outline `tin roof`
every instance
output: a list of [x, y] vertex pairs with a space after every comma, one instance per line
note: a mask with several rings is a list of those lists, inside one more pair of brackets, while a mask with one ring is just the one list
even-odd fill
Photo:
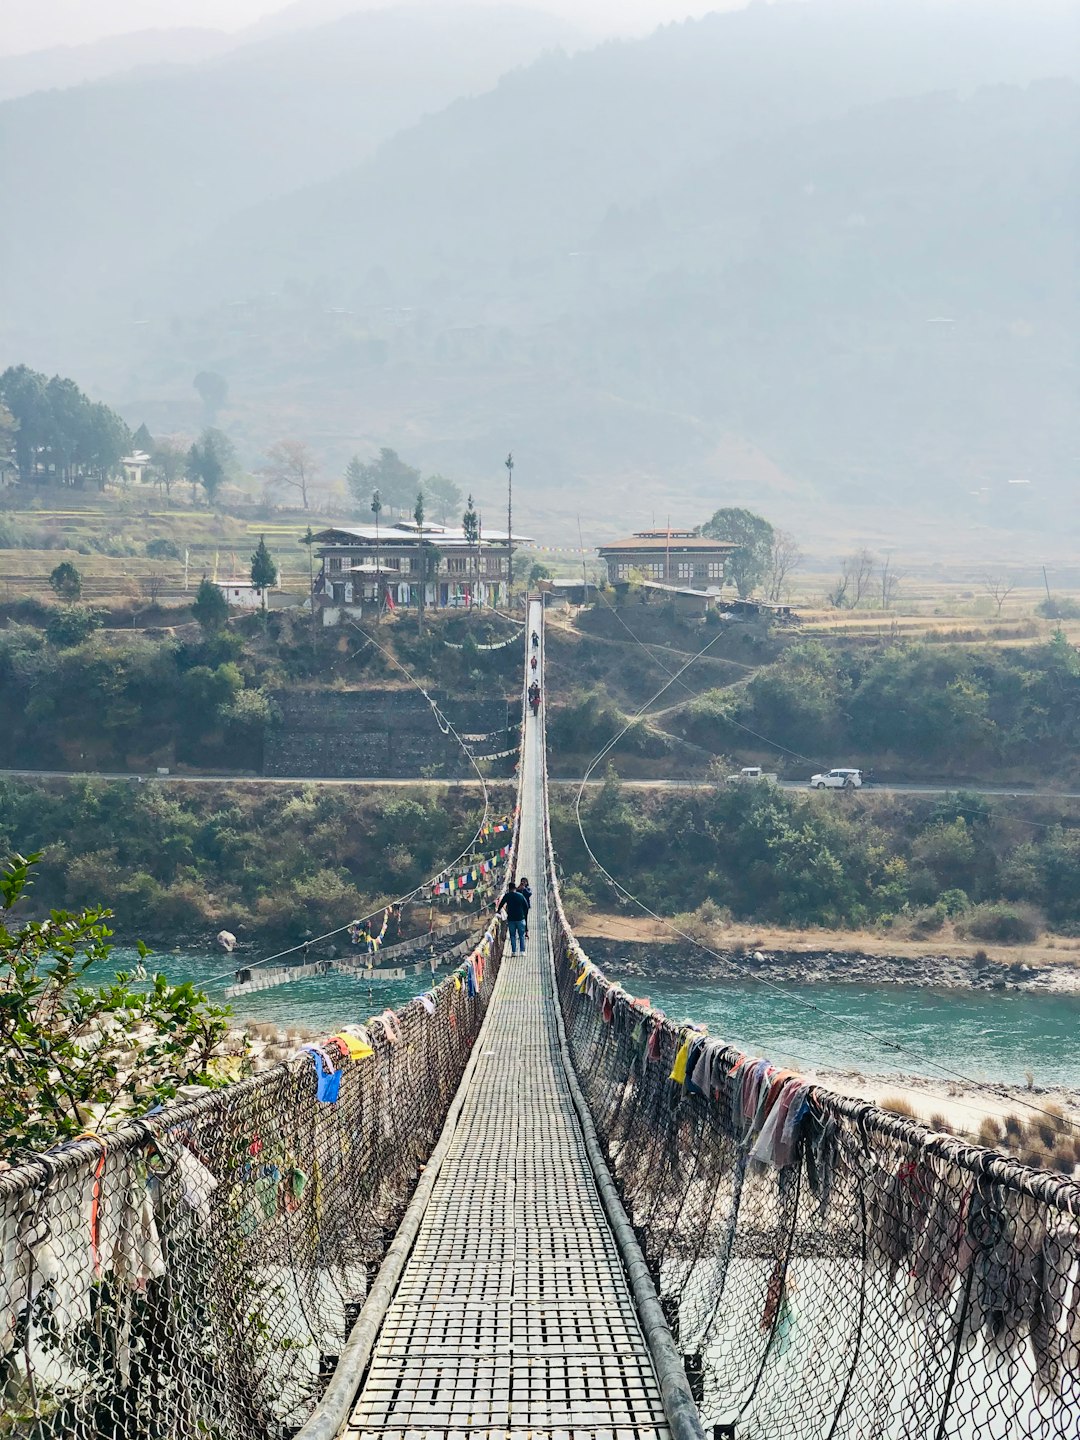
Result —
[[733, 542], [712, 539], [707, 537], [671, 536], [665, 534], [658, 537], [654, 535], [638, 535], [630, 538], [608, 542], [597, 547], [601, 555], [609, 552], [664, 553], [668, 551], [694, 551], [729, 552], [737, 548]]

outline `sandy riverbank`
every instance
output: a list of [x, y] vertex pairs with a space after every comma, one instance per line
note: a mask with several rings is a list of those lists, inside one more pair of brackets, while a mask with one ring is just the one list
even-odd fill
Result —
[[985, 1116], [1001, 1120], [1010, 1115], [1016, 1115], [1026, 1122], [1049, 1106], [1059, 1106], [1075, 1124], [1080, 1125], [1080, 1090], [1064, 1087], [1020, 1086], [992, 1083], [976, 1085], [969, 1082], [909, 1075], [873, 1075], [851, 1070], [820, 1069], [806, 1072], [808, 1078], [839, 1094], [868, 1100], [878, 1105], [898, 1099], [906, 1103], [917, 1119], [933, 1128], [939, 1128], [941, 1119], [955, 1133], [975, 1137]]

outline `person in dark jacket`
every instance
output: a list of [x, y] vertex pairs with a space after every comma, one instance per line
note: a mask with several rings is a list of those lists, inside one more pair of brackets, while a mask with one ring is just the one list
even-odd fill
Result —
[[512, 879], [497, 908], [505, 913], [507, 918], [512, 954], [523, 953], [525, 948], [526, 921], [529, 909], [529, 900], [518, 891]]
[[[527, 877], [520, 877], [517, 883], [517, 892], [525, 897], [531, 910], [532, 891]], [[526, 917], [525, 939], [526, 943], [528, 939], [528, 917]]]

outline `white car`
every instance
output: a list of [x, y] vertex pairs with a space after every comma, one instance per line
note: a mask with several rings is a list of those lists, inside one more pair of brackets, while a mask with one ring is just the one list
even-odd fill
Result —
[[862, 772], [858, 769], [848, 768], [834, 768], [832, 770], [814, 775], [809, 782], [810, 786], [815, 789], [836, 788], [860, 788], [863, 784]]

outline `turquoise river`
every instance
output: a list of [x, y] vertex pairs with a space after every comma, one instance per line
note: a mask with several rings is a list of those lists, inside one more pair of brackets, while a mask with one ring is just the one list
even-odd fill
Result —
[[[941, 1067], [976, 1080], [998, 1080], [1023, 1085], [1028, 1071], [1039, 1085], [1080, 1086], [1080, 996], [842, 984], [785, 985], [779, 992], [752, 981], [733, 983], [638, 981], [642, 993], [674, 1019], [706, 1022], [710, 1033], [777, 1062], [799, 1066], [941, 1076]], [[365, 982], [338, 973], [251, 994], [231, 1003], [238, 1018], [273, 1022], [324, 1032], [404, 1003], [425, 985], [422, 977], [405, 981]], [[179, 953], [154, 955], [148, 964], [174, 981], [192, 980], [219, 1001], [232, 977], [227, 956]], [[133, 963], [132, 952], [115, 951], [118, 965]]]

